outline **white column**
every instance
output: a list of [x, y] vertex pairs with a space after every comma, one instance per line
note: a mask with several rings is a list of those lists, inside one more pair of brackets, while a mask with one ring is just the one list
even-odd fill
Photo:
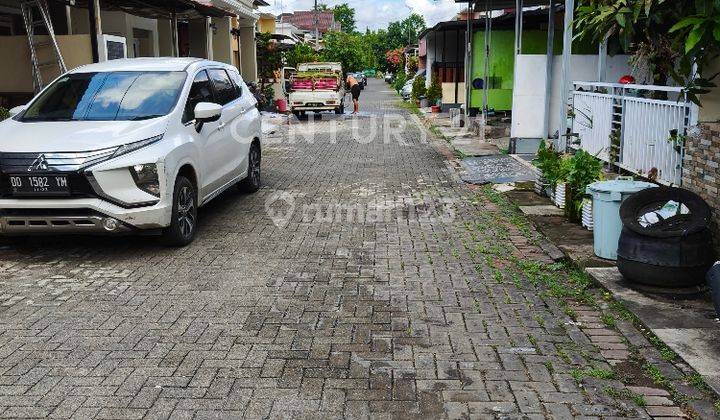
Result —
[[548, 25], [547, 42], [546, 61], [546, 86], [545, 109], [545, 115], [543, 121], [544, 125], [542, 133], [543, 136], [549, 136], [549, 130], [551, 116], [550, 115], [552, 92], [552, 73], [554, 58], [554, 21], [555, 13], [554, 0], [549, 0]]
[[215, 61], [223, 62], [231, 65], [233, 61], [232, 59], [233, 51], [232, 44], [234, 40], [231, 31], [232, 24], [230, 17], [222, 17], [220, 18], [213, 18], [212, 21], [216, 28], [217, 32], [213, 37], [213, 56]]
[[206, 57], [209, 61], [214, 59], [213, 48], [213, 37], [212, 20], [209, 16], [205, 18], [206, 42]]
[[175, 12], [172, 13], [171, 21], [172, 53], [174, 57], [179, 57], [179, 46], [178, 25], [177, 16]]
[[255, 26], [253, 26], [240, 28], [240, 35], [241, 49], [240, 53], [241, 59], [241, 66], [240, 70], [244, 80], [248, 82], [257, 81], [258, 77], [257, 66], [257, 59], [255, 33]]
[[607, 55], [608, 39], [605, 37], [604, 41], [599, 44], [598, 51], [598, 69], [597, 82], [605, 82], [607, 77]]
[[560, 88], [560, 105], [561, 107], [559, 116], [560, 120], [560, 129], [558, 141], [559, 150], [564, 150], [566, 146], [566, 134], [569, 128], [567, 119], [570, 91], [570, 63], [572, 52], [572, 46], [573, 30], [572, 26], [574, 18], [574, 0], [565, 0], [565, 10], [564, 29], [563, 44], [562, 67], [562, 76]]

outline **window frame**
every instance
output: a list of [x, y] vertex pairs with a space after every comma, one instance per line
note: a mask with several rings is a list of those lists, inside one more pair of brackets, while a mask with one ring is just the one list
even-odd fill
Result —
[[216, 101], [216, 103], [224, 107], [225, 107], [240, 99], [242, 96], [242, 92], [237, 86], [230, 75], [227, 69], [220, 67], [211, 67], [206, 69], [210, 82], [213, 87], [215, 94], [215, 100], [218, 101], [220, 94], [215, 82], [210, 73], [210, 71], [222, 71], [225, 75], [230, 83], [230, 85], [234, 87], [235, 94], [238, 95], [223, 105]]
[[192, 119], [186, 120], [186, 113], [188, 102], [191, 100], [190, 96], [192, 89], [194, 83], [199, 74], [204, 72], [207, 78], [207, 80], [210, 86], [211, 96], [212, 94], [213, 103], [217, 103], [217, 93], [213, 83], [207, 70], [207, 68], [204, 68], [197, 71], [193, 76], [191, 80], [189, 85], [188, 92], [183, 109], [181, 120], [184, 125], [190, 125], [195, 122], [194, 113]]

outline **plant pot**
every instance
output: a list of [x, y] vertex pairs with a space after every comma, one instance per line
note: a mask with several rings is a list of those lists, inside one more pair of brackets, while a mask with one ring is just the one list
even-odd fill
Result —
[[538, 173], [535, 179], [534, 189], [536, 193], [540, 196], [549, 196], [549, 188], [550, 186], [547, 181], [542, 174]]
[[431, 107], [432, 114], [433, 113], [440, 113], [441, 111], [441, 107], [436, 105], [435, 105]]
[[553, 200], [554, 204], [561, 209], [564, 209], [566, 206], [566, 183], [558, 183], [555, 188]]
[[419, 106], [422, 108], [427, 108], [429, 105], [429, 103], [427, 99], [421, 99], [419, 103]]
[[592, 200], [587, 198], [583, 200], [582, 213], [582, 226], [589, 230], [589, 231], [593, 231], [594, 227], [593, 215]]

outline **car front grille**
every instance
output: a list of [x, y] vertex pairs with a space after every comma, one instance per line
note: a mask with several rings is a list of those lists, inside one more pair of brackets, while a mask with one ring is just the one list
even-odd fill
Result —
[[114, 147], [100, 150], [84, 152], [63, 152], [41, 153], [0, 153], [0, 167], [7, 173], [21, 173], [38, 171], [55, 172], [69, 172], [78, 171], [100, 161], [110, 158], [118, 148]]
[[[9, 176], [25, 174], [32, 175], [45, 175], [62, 174], [67, 176], [70, 187], [70, 194], [67, 198], [73, 198], [96, 197], [97, 195], [87, 178], [83, 173], [83, 169], [91, 165], [110, 158], [117, 148], [111, 148], [95, 151], [86, 152], [40, 153], [0, 153], [0, 198], [46, 198], [43, 195], [35, 195], [31, 197], [13, 197]], [[48, 198], [59, 198], [56, 196], [48, 196]]]

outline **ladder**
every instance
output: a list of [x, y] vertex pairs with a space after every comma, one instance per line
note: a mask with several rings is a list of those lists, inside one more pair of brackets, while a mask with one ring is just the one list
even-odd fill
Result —
[[[58, 69], [60, 74], [64, 74], [67, 70], [59, 48], [50, 16], [49, 8], [46, 0], [25, 0], [20, 3], [27, 35], [32, 65], [35, 90], [37, 93], [43, 88], [45, 83], [41, 71], [47, 68], [54, 67]], [[51, 54], [55, 56], [47, 61], [40, 62], [38, 56], [38, 49], [43, 49], [51, 48]], [[49, 41], [36, 41], [36, 29], [43, 27], [47, 32], [49, 37]], [[39, 17], [35, 15], [39, 11]]]

